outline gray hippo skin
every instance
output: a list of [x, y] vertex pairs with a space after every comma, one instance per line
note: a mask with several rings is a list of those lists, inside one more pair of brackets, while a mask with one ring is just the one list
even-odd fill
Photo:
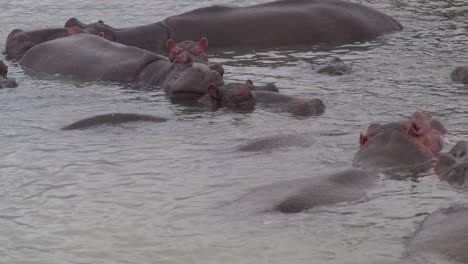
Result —
[[463, 264], [468, 263], [468, 208], [460, 206], [454, 206], [449, 208], [439, 210], [429, 215], [421, 224], [407, 245], [407, 254], [410, 260], [403, 263], [419, 263], [426, 263], [443, 264], [441, 263]]
[[258, 90], [253, 90], [253, 92], [256, 102], [262, 104], [266, 106], [271, 106], [281, 110], [282, 111], [286, 111], [294, 115], [299, 116], [312, 116], [321, 115], [325, 109], [325, 105], [322, 100], [318, 99], [303, 99], [296, 97], [282, 94], [275, 92], [266, 91]]
[[[287, 213], [299, 212], [317, 206], [337, 204], [336, 203], [357, 201], [366, 198], [366, 191], [378, 182], [377, 173], [391, 168], [393, 172], [397, 169], [408, 170], [412, 165], [420, 169], [420, 163], [430, 163], [442, 147], [442, 139], [443, 135], [439, 130], [435, 131], [430, 125], [431, 118], [420, 112], [416, 112], [407, 121], [393, 122], [382, 125], [371, 125], [365, 134], [361, 134], [360, 138], [361, 144], [360, 150], [356, 153], [353, 163], [366, 169], [350, 169], [330, 174], [313, 176], [308, 178], [286, 181], [261, 187], [241, 198], [238, 202], [257, 210], [276, 210]], [[426, 169], [431, 168], [427, 165]]]
[[40, 44], [28, 50], [19, 63], [29, 73], [34, 74], [61, 75], [84, 81], [106, 81], [140, 83], [153, 86], [159, 86], [172, 98], [198, 98], [205, 94], [209, 85], [220, 86], [224, 84], [221, 76], [215, 71], [209, 69], [206, 65], [194, 63], [186, 53], [181, 53], [173, 63], [169, 62], [166, 58], [139, 48], [126, 46], [118, 43], [112, 42], [97, 36], [89, 34], [78, 34], [71, 36], [57, 39]]
[[455, 187], [462, 188], [468, 188], [468, 141], [460, 141], [447, 153], [442, 153], [440, 154], [438, 163], [436, 167], [436, 172], [442, 180], [446, 181], [450, 184]]
[[338, 0], [281, 0], [268, 3], [244, 7], [211, 6], [169, 17], [162, 21], [152, 24], [142, 26], [116, 29], [107, 25], [91, 24], [85, 24], [73, 18], [66, 22], [66, 26], [76, 26], [87, 27], [102, 26], [106, 38], [113, 41], [154, 51], [163, 50], [169, 37], [177, 42], [188, 40], [196, 41], [204, 37], [210, 40], [210, 46], [214, 48], [230, 48], [241, 47], [252, 48], [256, 47], [267, 48], [285, 46], [312, 45], [322, 44], [335, 45], [371, 40], [383, 34], [402, 30], [402, 26], [390, 16], [369, 7], [356, 3]]
[[8, 71], [8, 67], [1, 59], [0, 62], [0, 88], [13, 88], [17, 86], [16, 80], [11, 78], [9, 78], [7, 77]]
[[7, 60], [15, 61], [19, 61], [28, 50], [37, 45], [47, 41], [80, 33], [85, 31], [85, 29], [81, 29], [77, 27], [70, 28], [56, 28], [44, 29], [28, 31], [24, 31], [20, 29], [15, 29], [11, 31], [7, 38], [5, 46], [5, 52]]
[[69, 130], [84, 129], [107, 124], [112, 125], [116, 125], [124, 123], [133, 122], [152, 122], [159, 123], [167, 121], [167, 119], [155, 116], [149, 115], [130, 113], [112, 113], [108, 114], [98, 115], [88, 118], [77, 121], [62, 128], [62, 130]]
[[272, 151], [273, 149], [287, 147], [295, 146], [304, 147], [308, 147], [315, 143], [313, 139], [305, 135], [293, 134], [284, 134], [280, 135], [275, 135], [267, 136], [251, 140], [237, 147], [238, 150], [251, 152], [258, 151]]
[[297, 213], [307, 209], [320, 206], [331, 205], [344, 202], [348, 202], [362, 200], [366, 198], [366, 190], [377, 183], [378, 177], [363, 170], [357, 169], [348, 169], [335, 173], [320, 175], [306, 178], [290, 180], [264, 186], [253, 190], [235, 203], [241, 205], [243, 209], [254, 211], [277, 211], [285, 213]]
[[426, 171], [433, 166], [443, 146], [443, 139], [446, 131], [441, 124], [437, 120], [430, 117], [421, 112], [415, 112], [408, 120], [399, 122], [394, 122], [383, 125], [375, 124], [371, 124], [365, 133], [361, 133], [360, 140], [360, 149], [356, 154], [353, 160], [353, 165], [359, 167], [367, 169], [371, 169], [375, 168], [380, 169], [402, 171], [408, 170], [410, 172]]
[[326, 66], [322, 67], [317, 70], [318, 73], [321, 73], [331, 75], [341, 75], [348, 74], [350, 73], [352, 69], [349, 65], [345, 64], [342, 60], [336, 57], [331, 60], [331, 62]]
[[453, 81], [461, 82], [465, 84], [468, 84], [468, 66], [458, 66], [460, 67], [456, 67], [452, 72], [450, 76]]

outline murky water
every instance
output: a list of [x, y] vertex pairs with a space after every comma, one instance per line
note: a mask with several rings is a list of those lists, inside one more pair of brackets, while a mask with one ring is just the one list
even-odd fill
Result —
[[[114, 84], [39, 80], [26, 76], [18, 66], [10, 64], [10, 74], [21, 84], [17, 89], [0, 89], [0, 263], [313, 263], [395, 263], [402, 257], [407, 239], [427, 213], [456, 202], [468, 202], [465, 194], [455, 191], [432, 174], [417, 181], [384, 180], [380, 187], [372, 192], [369, 202], [328, 207], [293, 215], [244, 212], [242, 208], [225, 206], [247, 192], [250, 188], [288, 179], [305, 177], [349, 165], [358, 146], [359, 133], [371, 122], [394, 120], [411, 115], [416, 110], [426, 111], [441, 119], [448, 131], [449, 148], [458, 140], [468, 137], [468, 87], [451, 82], [448, 75], [455, 66], [468, 64], [466, 23], [468, 4], [465, 0], [428, 1], [364, 0], [360, 2], [391, 14], [405, 26], [404, 32], [387, 35], [373, 42], [327, 49], [276, 50], [251, 52], [215, 52], [212, 60], [225, 64], [227, 81], [244, 81], [247, 77], [257, 83], [275, 82], [283, 93], [312, 98], [317, 96], [326, 102], [327, 108], [323, 116], [301, 119], [259, 108], [249, 115], [222, 111], [211, 112], [172, 104], [159, 92], [136, 91]], [[114, 26], [133, 26], [157, 21], [170, 15], [220, 2], [216, 1], [117, 1], [8, 1], [0, 0], [0, 49], [4, 49], [5, 36], [14, 28], [32, 29], [61, 26], [69, 17], [75, 16], [85, 21], [103, 20]], [[117, 111], [153, 114], [170, 118], [169, 122], [159, 124], [143, 123], [78, 131], [60, 131], [60, 127], [84, 117]], [[279, 133], [308, 133], [317, 140], [312, 147], [282, 149], [267, 153], [239, 153], [232, 148], [254, 138]], [[316, 68], [328, 62], [335, 54], [354, 67], [354, 72], [348, 76], [332, 77], [315, 73]], [[268, 1], [224, 0], [224, 4], [248, 5]]]

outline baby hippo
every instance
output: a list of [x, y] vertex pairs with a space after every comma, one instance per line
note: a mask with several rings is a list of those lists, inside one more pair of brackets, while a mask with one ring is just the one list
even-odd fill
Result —
[[9, 78], [7, 76], [8, 71], [8, 67], [1, 59], [0, 61], [0, 88], [13, 88], [17, 86], [15, 79]]
[[465, 84], [468, 84], [468, 66], [458, 66], [460, 67], [456, 67], [452, 72], [450, 76], [453, 81], [458, 81]]

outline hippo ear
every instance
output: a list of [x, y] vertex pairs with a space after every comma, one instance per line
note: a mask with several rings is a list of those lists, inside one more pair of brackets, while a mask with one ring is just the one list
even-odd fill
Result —
[[202, 50], [205, 50], [208, 46], [208, 39], [206, 37], [202, 37], [199, 42], [198, 45]]
[[221, 98], [220, 93], [215, 84], [211, 83], [208, 87], [208, 94], [213, 101], [219, 102]]
[[368, 140], [368, 136], [364, 134], [361, 132], [359, 142], [360, 140], [360, 146], [363, 146]]
[[175, 46], [175, 41], [172, 39], [168, 39], [166, 42], [166, 46], [168, 50], [170, 50], [174, 48]]
[[75, 26], [68, 28], [67, 31], [68, 36], [70, 36], [81, 33], [81, 29], [78, 27]]
[[246, 82], [247, 85], [253, 85], [253, 83], [249, 78]]

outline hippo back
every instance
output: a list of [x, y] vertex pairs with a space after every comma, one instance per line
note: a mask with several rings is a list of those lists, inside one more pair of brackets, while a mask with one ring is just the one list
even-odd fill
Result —
[[58, 74], [73, 77], [71, 78], [86, 81], [100, 80], [122, 82], [134, 82], [142, 69], [149, 64], [157, 60], [166, 60], [165, 58], [139, 48], [127, 46], [106, 40], [100, 37], [88, 34], [79, 34], [69, 37], [61, 38], [43, 43], [32, 48], [26, 53], [19, 63], [23, 67], [27, 70], [33, 73]]
[[262, 47], [297, 45], [332, 44], [338, 44], [369, 40], [385, 33], [402, 30], [401, 25], [389, 16], [371, 8], [355, 3], [337, 0], [283, 0], [269, 3], [245, 7], [232, 7], [214, 6], [198, 9], [168, 18], [164, 21], [170, 29], [172, 38], [176, 41], [195, 40], [206, 36], [210, 41], [210, 47], [229, 47], [238, 46], [249, 47], [253, 46]]

